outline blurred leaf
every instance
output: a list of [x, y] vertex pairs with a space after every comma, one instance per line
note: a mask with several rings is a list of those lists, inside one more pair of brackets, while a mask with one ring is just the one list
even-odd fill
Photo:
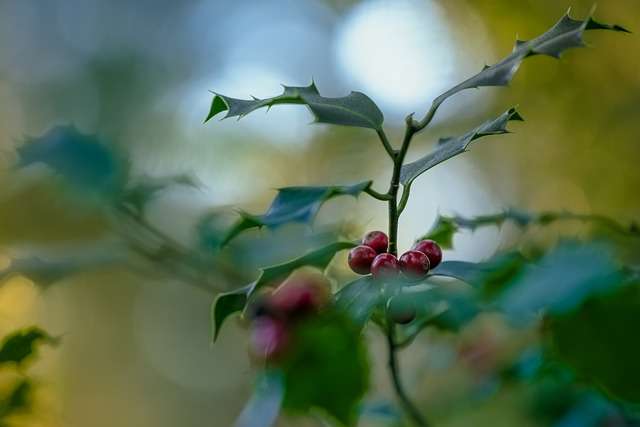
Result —
[[281, 104], [299, 104], [306, 105], [315, 117], [316, 122], [321, 123], [369, 128], [381, 131], [384, 118], [382, 113], [373, 101], [363, 93], [357, 92], [352, 92], [347, 96], [339, 98], [325, 98], [320, 95], [314, 83], [306, 87], [294, 87], [284, 86], [283, 94], [271, 98], [246, 100], [232, 98], [218, 94], [214, 96], [210, 111], [205, 122], [221, 112], [228, 111], [224, 118], [235, 117], [239, 119], [253, 111], [265, 107]]
[[352, 242], [335, 242], [287, 262], [262, 269], [260, 275], [257, 280], [246, 286], [230, 292], [219, 294], [212, 304], [211, 313], [213, 325], [213, 339], [216, 340], [219, 334], [222, 324], [230, 315], [243, 310], [251, 294], [262, 287], [270, 283], [278, 284], [277, 282], [286, 278], [290, 273], [299, 268], [306, 266], [315, 267], [321, 269], [325, 269], [337, 252], [357, 246]]
[[451, 218], [439, 215], [430, 231], [415, 241], [417, 241], [430, 239], [436, 242], [444, 249], [449, 249], [453, 248], [453, 236], [458, 231], [458, 227]]
[[369, 381], [369, 368], [367, 352], [358, 327], [345, 314], [328, 311], [308, 319], [298, 325], [294, 331], [290, 348], [291, 352], [281, 364], [285, 380], [284, 408], [293, 412], [306, 414], [319, 409], [345, 426], [356, 426], [358, 415], [358, 404], [368, 389]]
[[271, 228], [275, 228], [284, 224], [293, 222], [306, 223], [311, 222], [324, 202], [335, 197], [345, 195], [357, 196], [371, 186], [371, 181], [368, 181], [349, 186], [290, 187], [281, 188], [267, 212], [262, 215], [253, 215], [242, 212], [241, 218], [228, 232], [222, 240], [222, 245], [227, 243], [243, 231], [250, 228], [265, 226]]
[[583, 31], [601, 29], [625, 32], [630, 32], [619, 25], [602, 24], [589, 17], [583, 21], [571, 19], [567, 14], [560, 19], [554, 26], [541, 35], [529, 41], [517, 41], [511, 54], [499, 62], [491, 66], [486, 66], [477, 74], [450, 89], [436, 98], [433, 103], [432, 109], [435, 111], [446, 99], [455, 94], [466, 89], [488, 86], [505, 86], [509, 84], [520, 65], [525, 58], [537, 55], [545, 55], [559, 58], [564, 51], [572, 48], [585, 46], [583, 39]]
[[357, 279], [343, 286], [335, 295], [336, 307], [351, 316], [357, 324], [363, 327], [369, 319], [374, 309], [381, 299], [381, 289], [379, 283], [375, 282], [371, 276], [366, 276]]
[[13, 363], [19, 366], [25, 363], [29, 358], [35, 354], [37, 346], [41, 344], [56, 344], [58, 340], [52, 337], [38, 327], [31, 327], [26, 329], [18, 331], [6, 336], [0, 348], [0, 364]]
[[121, 197], [121, 201], [139, 213], [143, 211], [145, 206], [161, 192], [174, 186], [180, 186], [197, 187], [198, 185], [194, 178], [188, 175], [182, 175], [163, 177], [143, 177], [137, 180], [133, 183], [127, 186]]
[[470, 144], [475, 140], [484, 136], [503, 134], [508, 133], [506, 129], [507, 123], [512, 120], [523, 120], [516, 110], [512, 108], [501, 115], [497, 118], [486, 122], [471, 131], [460, 137], [452, 137], [440, 139], [436, 148], [429, 154], [411, 163], [406, 164], [402, 166], [400, 179], [403, 186], [410, 186], [417, 177], [431, 168], [453, 157], [465, 152]]
[[592, 295], [607, 291], [623, 282], [622, 273], [615, 261], [610, 247], [601, 243], [564, 242], [544, 256], [538, 263], [526, 265], [521, 272], [498, 299], [498, 305], [509, 315], [516, 319], [531, 315], [541, 309], [551, 313], [563, 313], [575, 308]]
[[23, 379], [14, 387], [12, 389], [6, 397], [0, 395], [0, 427], [8, 426], [5, 423], [6, 418], [29, 409], [30, 403], [29, 396], [33, 387], [30, 381], [26, 379]]
[[19, 161], [18, 167], [24, 167], [36, 163], [43, 163], [65, 179], [73, 188], [89, 193], [98, 193], [102, 195], [113, 195], [119, 192], [122, 188], [126, 171], [124, 163], [115, 153], [113, 149], [102, 143], [95, 137], [79, 133], [73, 126], [59, 126], [51, 129], [41, 137], [32, 139], [18, 149]]
[[552, 354], [569, 365], [578, 375], [602, 388], [613, 397], [635, 403], [640, 403], [640, 343], [630, 328], [640, 323], [640, 284], [633, 284], [621, 288], [612, 294], [589, 297], [577, 310], [551, 317], [546, 329], [550, 339]]
[[282, 374], [278, 371], [265, 371], [259, 377], [252, 396], [248, 403], [246, 404], [234, 426], [235, 427], [270, 427], [275, 424], [281, 408], [284, 392], [283, 381]]

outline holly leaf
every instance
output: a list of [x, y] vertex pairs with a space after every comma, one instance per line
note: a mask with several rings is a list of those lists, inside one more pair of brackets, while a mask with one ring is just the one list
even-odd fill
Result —
[[511, 108], [495, 119], [486, 122], [462, 136], [458, 137], [452, 137], [440, 139], [436, 148], [429, 154], [411, 163], [406, 164], [402, 166], [400, 179], [403, 186], [410, 186], [417, 177], [431, 168], [457, 155], [464, 153], [472, 142], [481, 137], [508, 133], [506, 127], [509, 121], [515, 120], [522, 121], [522, 118], [515, 108]]
[[591, 16], [583, 21], [572, 19], [567, 13], [552, 27], [540, 36], [528, 41], [517, 40], [512, 53], [494, 65], [484, 67], [480, 72], [450, 89], [439, 96], [433, 101], [432, 110], [435, 111], [446, 99], [455, 94], [466, 89], [491, 86], [507, 86], [510, 82], [525, 58], [537, 55], [544, 55], [559, 58], [567, 49], [586, 46], [582, 36], [586, 30], [608, 30], [629, 33], [627, 29], [620, 26], [600, 23], [594, 20]]
[[36, 327], [31, 327], [26, 329], [17, 331], [5, 337], [0, 348], [0, 365], [10, 363], [20, 366], [24, 364], [31, 357], [35, 354], [37, 346], [41, 344], [56, 344], [59, 340], [51, 336], [41, 329]]
[[268, 267], [262, 269], [257, 280], [251, 283], [246, 286], [230, 292], [220, 294], [214, 301], [211, 308], [211, 318], [213, 325], [213, 341], [217, 339], [222, 325], [229, 316], [243, 310], [249, 298], [255, 291], [268, 284], [275, 283], [286, 278], [289, 274], [295, 270], [305, 266], [315, 267], [321, 269], [325, 269], [337, 252], [357, 246], [357, 244], [352, 242], [336, 242], [284, 263]]
[[313, 316], [302, 322], [294, 329], [289, 353], [281, 364], [281, 369], [284, 374], [285, 391], [283, 408], [290, 412], [306, 414], [319, 410], [343, 426], [355, 426], [358, 418], [358, 406], [369, 386], [369, 366], [367, 352], [359, 329], [345, 313], [329, 310], [317, 316]]
[[384, 118], [382, 113], [375, 103], [367, 96], [360, 92], [351, 92], [348, 96], [336, 98], [328, 98], [320, 95], [313, 81], [308, 87], [295, 87], [285, 86], [282, 94], [274, 97], [263, 99], [254, 98], [250, 100], [236, 99], [215, 93], [206, 122], [221, 112], [227, 112], [224, 118], [235, 117], [239, 119], [256, 110], [265, 107], [270, 108], [275, 105], [282, 104], [299, 104], [307, 106], [315, 118], [315, 122], [366, 128], [381, 130]]
[[335, 197], [346, 195], [356, 196], [370, 187], [372, 181], [368, 181], [348, 186], [326, 186], [292, 187], [281, 188], [266, 213], [261, 215], [254, 215], [244, 212], [240, 212], [241, 218], [229, 230], [221, 241], [221, 245], [225, 245], [243, 231], [251, 228], [260, 227], [276, 228], [282, 225], [293, 222], [308, 223], [313, 220], [324, 202]]
[[124, 191], [121, 197], [122, 203], [139, 213], [143, 212], [145, 206], [163, 191], [175, 186], [181, 186], [197, 188], [198, 184], [192, 176], [184, 174], [179, 175], [163, 177], [153, 177], [145, 176], [138, 179], [127, 187]]
[[549, 338], [550, 352], [553, 357], [569, 365], [582, 379], [594, 384], [605, 391], [609, 396], [635, 403], [640, 403], [640, 343], [634, 336], [629, 334], [629, 326], [638, 324], [640, 309], [640, 287], [638, 282], [621, 288], [617, 292], [590, 298], [575, 311], [550, 317], [545, 330]]
[[457, 224], [449, 217], [439, 215], [431, 229], [421, 237], [415, 240], [417, 241], [429, 239], [437, 242], [442, 249], [449, 249], [453, 248], [453, 237], [458, 230]]
[[263, 372], [258, 379], [252, 396], [242, 411], [239, 417], [235, 422], [234, 427], [270, 427], [274, 425], [276, 421], [281, 408], [284, 392], [282, 373], [279, 371], [272, 370]]
[[63, 178], [71, 187], [84, 192], [98, 193], [102, 195], [111, 196], [118, 193], [123, 187], [126, 174], [126, 165], [113, 149], [94, 136], [81, 134], [78, 130], [71, 126], [59, 126], [51, 129], [40, 137], [27, 140], [25, 144], [18, 148], [19, 161], [17, 165], [20, 168], [39, 163], [46, 165]]
[[612, 248], [602, 243], [594, 243], [564, 242], [548, 253], [538, 263], [526, 265], [516, 277], [501, 294], [497, 301], [499, 307], [514, 319], [521, 319], [542, 310], [554, 314], [567, 312], [577, 307], [588, 297], [608, 291], [623, 282], [623, 275], [613, 256]]
[[4, 421], [15, 414], [23, 412], [29, 408], [30, 404], [30, 395], [34, 385], [27, 379], [22, 379], [12, 388], [6, 397], [0, 395], [0, 426], [7, 427]]
[[358, 326], [363, 327], [369, 319], [374, 309], [381, 300], [381, 290], [380, 285], [373, 280], [372, 276], [364, 276], [353, 281], [345, 285], [336, 293], [335, 298], [336, 307], [349, 315], [355, 322]]

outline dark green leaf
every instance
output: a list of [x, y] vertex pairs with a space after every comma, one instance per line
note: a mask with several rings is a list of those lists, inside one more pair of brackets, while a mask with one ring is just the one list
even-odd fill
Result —
[[365, 276], [345, 285], [336, 293], [335, 298], [337, 308], [345, 312], [353, 318], [357, 325], [364, 326], [369, 319], [374, 309], [381, 299], [381, 292], [380, 285], [373, 280], [371, 276]]
[[352, 242], [335, 242], [287, 262], [262, 269], [260, 275], [257, 280], [244, 287], [238, 289], [231, 292], [221, 294], [214, 300], [211, 310], [211, 314], [213, 325], [213, 339], [216, 340], [223, 322], [231, 315], [244, 309], [249, 298], [255, 291], [270, 283], [275, 283], [286, 278], [290, 273], [299, 268], [307, 266], [325, 269], [337, 252], [357, 246]]
[[293, 222], [306, 223], [311, 222], [324, 202], [332, 198], [344, 195], [357, 196], [371, 186], [371, 180], [348, 186], [289, 187], [281, 188], [266, 213], [262, 215], [253, 215], [246, 213], [241, 213], [241, 218], [228, 232], [222, 241], [223, 246], [243, 231], [250, 228], [261, 227], [275, 228], [284, 224]]
[[640, 323], [640, 285], [634, 284], [621, 288], [613, 294], [590, 298], [575, 311], [561, 315], [552, 317], [546, 330], [549, 334], [553, 355], [568, 364], [580, 377], [597, 385], [613, 397], [640, 404], [640, 342], [634, 334], [633, 326]]
[[564, 242], [544, 256], [538, 263], [525, 266], [515, 279], [502, 294], [498, 301], [499, 306], [509, 315], [516, 319], [529, 316], [540, 310], [544, 310], [550, 313], [562, 313], [572, 310], [590, 296], [607, 291], [623, 282], [622, 272], [614, 260], [611, 248], [604, 244], [594, 243]]
[[477, 263], [462, 261], [444, 261], [434, 269], [430, 271], [430, 275], [435, 276], [443, 276], [457, 279], [469, 284], [474, 285], [478, 276], [488, 267], [483, 263]]
[[351, 92], [348, 96], [337, 98], [327, 98], [320, 95], [314, 83], [306, 87], [292, 87], [284, 86], [283, 94], [271, 98], [261, 99], [256, 98], [249, 100], [237, 99], [218, 94], [214, 96], [210, 111], [205, 122], [221, 112], [228, 111], [224, 118], [235, 117], [239, 119], [253, 111], [265, 107], [269, 108], [279, 104], [299, 104], [307, 106], [315, 117], [315, 122], [349, 126], [369, 128], [377, 130], [382, 130], [383, 114], [372, 100], [364, 94], [359, 92]]
[[37, 163], [43, 163], [65, 179], [72, 187], [86, 192], [97, 193], [111, 196], [118, 193], [122, 188], [126, 171], [126, 167], [123, 161], [115, 152], [113, 148], [106, 145], [93, 136], [80, 134], [73, 126], [60, 126], [51, 129], [41, 137], [30, 140], [18, 149], [19, 160], [18, 167], [24, 167]]
[[6, 427], [4, 420], [12, 415], [26, 411], [30, 405], [30, 396], [33, 386], [29, 380], [23, 379], [14, 386], [6, 397], [0, 395], [0, 427]]
[[36, 346], [44, 343], [51, 344], [56, 344], [58, 340], [52, 337], [42, 330], [36, 327], [31, 327], [26, 329], [15, 332], [5, 338], [0, 349], [0, 364], [13, 363], [20, 366], [26, 362], [29, 358], [35, 354], [36, 350]]
[[462, 136], [440, 139], [438, 144], [434, 151], [414, 162], [404, 165], [401, 170], [401, 175], [400, 179], [403, 185], [408, 186], [420, 175], [438, 164], [467, 151], [468, 146], [475, 140], [484, 136], [508, 133], [506, 127], [508, 122], [512, 120], [524, 120], [513, 107], [495, 119], [486, 122]]
[[433, 103], [432, 109], [437, 109], [446, 99], [455, 94], [466, 89], [487, 86], [505, 86], [509, 84], [524, 58], [536, 55], [546, 55], [558, 58], [567, 49], [584, 46], [583, 31], [601, 29], [625, 32], [630, 32], [619, 25], [601, 24], [590, 17], [583, 21], [571, 19], [567, 14], [560, 19], [554, 26], [541, 35], [529, 41], [517, 41], [512, 53], [501, 61], [491, 66], [485, 66], [479, 73], [457, 85], [436, 98]]
[[253, 395], [242, 411], [242, 412], [233, 427], [270, 427], [275, 424], [281, 408], [284, 392], [283, 379], [280, 371], [265, 371], [260, 376], [254, 388]]
[[358, 405], [368, 388], [369, 367], [367, 353], [359, 328], [347, 317], [341, 313], [329, 311], [304, 321], [294, 330], [291, 345], [291, 352], [281, 364], [281, 368], [285, 376], [285, 387], [284, 408], [290, 412], [307, 414], [311, 411], [320, 410], [343, 425], [352, 427], [357, 423]]

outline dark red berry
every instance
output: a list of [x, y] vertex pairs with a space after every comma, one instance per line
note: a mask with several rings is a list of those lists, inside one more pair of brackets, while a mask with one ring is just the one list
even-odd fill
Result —
[[374, 249], [378, 254], [382, 253], [387, 252], [389, 244], [389, 240], [387, 235], [381, 231], [371, 231], [365, 235], [362, 241], [362, 245], [368, 246]]
[[394, 255], [390, 253], [383, 253], [376, 256], [373, 261], [371, 265], [371, 271], [372, 275], [376, 278], [383, 279], [390, 279], [395, 278], [398, 274], [399, 270], [398, 261]]
[[388, 301], [387, 310], [388, 317], [394, 322], [400, 324], [407, 324], [413, 321], [416, 316], [416, 310], [412, 298], [406, 295], [398, 295], [393, 297]]
[[429, 259], [430, 267], [432, 269], [439, 265], [442, 260], [442, 250], [436, 242], [432, 240], [422, 240], [414, 245], [413, 250], [419, 251], [425, 253]]
[[250, 341], [250, 350], [253, 355], [260, 358], [269, 359], [276, 357], [282, 354], [285, 350], [289, 341], [289, 334], [285, 324], [282, 320], [269, 317], [260, 317], [253, 322], [252, 327]]
[[288, 317], [293, 317], [319, 311], [328, 301], [328, 284], [325, 283], [326, 279], [308, 275], [297, 275], [289, 278], [272, 293], [269, 300], [269, 308], [275, 316]]
[[349, 252], [348, 261], [349, 265], [353, 271], [359, 274], [369, 274], [371, 270], [371, 266], [373, 261], [377, 254], [373, 248], [363, 245], [361, 245], [354, 248]]
[[404, 253], [399, 259], [399, 266], [401, 271], [406, 278], [410, 280], [419, 280], [425, 277], [429, 271], [430, 265], [429, 258], [422, 252], [415, 250], [411, 250]]

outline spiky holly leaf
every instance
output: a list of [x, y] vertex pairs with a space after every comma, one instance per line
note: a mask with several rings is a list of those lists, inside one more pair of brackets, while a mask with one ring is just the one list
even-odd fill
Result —
[[336, 307], [345, 312], [360, 326], [364, 326], [369, 319], [374, 309], [381, 300], [381, 286], [369, 275], [355, 280], [343, 286], [335, 295]]
[[206, 122], [219, 113], [226, 111], [227, 113], [224, 118], [235, 117], [239, 119], [255, 110], [280, 104], [297, 104], [306, 105], [315, 117], [315, 122], [358, 127], [370, 128], [376, 130], [381, 130], [384, 118], [382, 113], [375, 103], [367, 96], [360, 92], [351, 92], [348, 96], [336, 98], [328, 98], [320, 95], [314, 83], [306, 87], [295, 87], [285, 86], [282, 94], [274, 97], [262, 99], [255, 98], [251, 100], [236, 99], [215, 93]]
[[221, 241], [221, 245], [224, 245], [245, 230], [252, 228], [265, 226], [269, 228], [275, 228], [284, 224], [293, 222], [306, 223], [311, 222], [324, 202], [332, 198], [344, 195], [356, 196], [370, 187], [372, 181], [368, 181], [348, 186], [326, 186], [292, 187], [281, 188], [266, 213], [261, 215], [253, 215], [241, 211], [241, 219], [232, 226]]
[[452, 137], [440, 139], [437, 146], [434, 151], [416, 161], [402, 166], [400, 180], [404, 186], [410, 186], [417, 177], [431, 168], [445, 161], [466, 151], [470, 144], [475, 140], [484, 136], [503, 134], [508, 133], [506, 127], [509, 121], [516, 120], [522, 121], [522, 118], [515, 108], [511, 108], [500, 116], [492, 120], [486, 122], [462, 136], [458, 137]]
[[355, 247], [358, 244], [351, 242], [335, 242], [287, 262], [262, 269], [258, 279], [248, 285], [233, 291], [218, 295], [214, 301], [211, 308], [211, 318], [213, 329], [213, 340], [217, 339], [223, 322], [232, 314], [240, 312], [244, 309], [249, 298], [255, 291], [270, 283], [275, 283], [284, 279], [293, 271], [302, 267], [307, 266], [315, 267], [321, 269], [325, 269], [337, 252]]
[[26, 167], [32, 164], [40, 163], [46, 165], [63, 178], [73, 188], [88, 193], [96, 193], [102, 196], [112, 196], [119, 193], [123, 187], [127, 169], [127, 165], [118, 153], [110, 146], [101, 141], [97, 137], [80, 133], [74, 126], [58, 126], [51, 129], [40, 137], [27, 140], [17, 151], [19, 158], [18, 167]]
[[536, 55], [544, 55], [559, 58], [563, 52], [571, 48], [581, 47], [585, 46], [583, 35], [586, 30], [609, 30], [628, 33], [628, 30], [620, 26], [599, 23], [590, 16], [584, 21], [572, 19], [567, 13], [552, 27], [540, 36], [528, 41], [517, 41], [511, 54], [494, 65], [486, 66], [477, 74], [450, 89], [434, 99], [432, 108], [433, 112], [449, 97], [465, 89], [492, 86], [505, 86], [509, 84], [524, 59]]
[[59, 341], [41, 329], [36, 327], [30, 327], [30, 328], [19, 330], [5, 337], [0, 348], [0, 364], [11, 363], [18, 365], [24, 364], [29, 358], [35, 354], [37, 346], [41, 344], [55, 344]]

